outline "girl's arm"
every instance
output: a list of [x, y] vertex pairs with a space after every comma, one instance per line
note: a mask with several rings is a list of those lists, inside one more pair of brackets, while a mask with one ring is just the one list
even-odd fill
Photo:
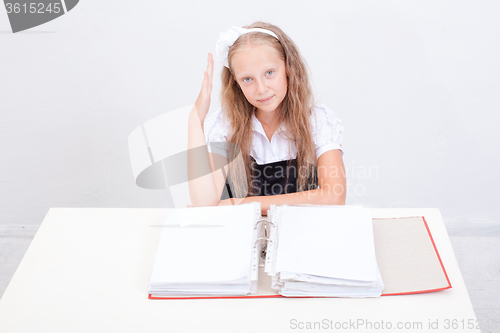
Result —
[[[213, 169], [213, 164], [208, 153], [203, 126], [204, 121], [210, 106], [210, 97], [212, 89], [213, 65], [213, 57], [209, 52], [208, 59], [207, 69], [204, 73], [204, 78], [201, 90], [194, 107], [190, 113], [188, 123], [188, 182], [191, 201], [194, 206], [211, 206], [219, 203], [224, 184], [224, 178], [221, 169], [211, 172]], [[225, 170], [227, 175], [227, 163], [223, 163]], [[201, 173], [206, 175], [196, 178], [195, 177]], [[218, 165], [222, 165], [219, 161]]]
[[288, 205], [303, 204], [317, 204], [344, 205], [346, 197], [346, 185], [345, 170], [340, 149], [335, 149], [323, 153], [318, 159], [318, 189], [293, 193], [279, 195], [265, 196], [255, 196], [242, 199], [234, 199], [234, 204], [229, 200], [221, 200], [218, 205], [225, 205], [246, 203], [253, 202], [261, 202], [261, 213], [266, 216], [271, 204], [277, 205], [288, 204]]

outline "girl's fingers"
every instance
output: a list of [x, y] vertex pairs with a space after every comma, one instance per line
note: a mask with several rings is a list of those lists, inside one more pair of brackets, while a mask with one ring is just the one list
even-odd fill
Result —
[[209, 53], [208, 62], [208, 71], [207, 69], [208, 75], [208, 84], [209, 92], [211, 92], [212, 88], [213, 74], [214, 64], [213, 57], [211, 53]]
[[208, 56], [207, 61], [207, 67], [206, 71], [209, 72], [210, 65], [210, 61]]
[[209, 55], [209, 65], [210, 69], [209, 73], [213, 74], [213, 70], [214, 64], [213, 56], [210, 52]]
[[200, 101], [203, 100], [210, 99], [212, 88], [213, 65], [213, 58], [210, 52], [207, 61], [207, 69], [204, 73], [204, 77], [199, 98], [201, 98]]
[[209, 73], [209, 77], [211, 78], [213, 74], [213, 58], [211, 54], [209, 53], [208, 59], [207, 62], [208, 62], [207, 67], [207, 72]]

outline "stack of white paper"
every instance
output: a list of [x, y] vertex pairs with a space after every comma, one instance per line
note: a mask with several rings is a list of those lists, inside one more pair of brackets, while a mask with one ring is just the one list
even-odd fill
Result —
[[272, 208], [270, 216], [275, 226], [271, 228], [270, 241], [267, 247], [266, 272], [273, 277], [273, 288], [284, 296], [364, 297], [373, 297], [380, 296], [384, 287], [377, 265], [375, 253], [371, 210], [366, 208], [347, 206], [281, 206]]
[[260, 203], [227, 207], [203, 207], [169, 210], [164, 220], [149, 286], [149, 294], [156, 296], [173, 297], [246, 295], [251, 292], [255, 292], [257, 287], [259, 250], [253, 246], [258, 232], [254, 227], [260, 215]]

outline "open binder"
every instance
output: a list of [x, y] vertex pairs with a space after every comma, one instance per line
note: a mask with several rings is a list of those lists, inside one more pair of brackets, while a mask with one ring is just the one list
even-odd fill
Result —
[[279, 297], [370, 297], [428, 292], [452, 288], [424, 218], [420, 217], [392, 219], [371, 219], [371, 209], [349, 206], [272, 206], [267, 218], [260, 215], [260, 202], [242, 205], [217, 207], [204, 207], [169, 210], [164, 220], [148, 290], [150, 299], [248, 298]]

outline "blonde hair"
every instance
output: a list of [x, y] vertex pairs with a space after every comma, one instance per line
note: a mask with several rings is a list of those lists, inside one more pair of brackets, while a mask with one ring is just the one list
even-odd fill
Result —
[[[261, 32], [252, 32], [240, 36], [229, 49], [228, 56], [229, 68], [224, 67], [222, 71], [221, 106], [230, 122], [231, 130], [228, 141], [236, 145], [229, 145], [240, 149], [229, 149], [229, 160], [232, 161], [229, 166], [234, 197], [254, 195], [251, 184], [252, 166], [253, 161], [250, 156], [250, 152], [252, 141], [252, 116], [256, 109], [245, 97], [232, 72], [232, 58], [237, 51], [248, 44], [257, 45], [267, 45], [275, 49], [285, 64], [287, 79], [287, 92], [282, 102], [278, 116], [279, 124], [284, 124], [290, 134], [288, 138], [295, 142], [297, 149], [297, 172], [298, 181], [297, 190], [302, 191], [311, 189], [317, 178], [316, 157], [310, 122], [310, 116], [314, 102], [305, 62], [300, 55], [296, 46], [290, 38], [277, 26], [262, 22], [257, 22], [243, 28], [261, 28], [274, 32], [279, 39]], [[236, 158], [241, 151], [242, 158]], [[279, 135], [285, 135], [281, 131]]]

